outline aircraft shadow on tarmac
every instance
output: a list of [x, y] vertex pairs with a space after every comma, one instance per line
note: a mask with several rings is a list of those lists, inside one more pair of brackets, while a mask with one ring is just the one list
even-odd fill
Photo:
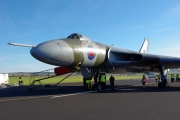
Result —
[[[71, 84], [70, 86], [66, 85], [64, 86], [61, 87], [63, 88], [46, 88], [48, 89], [40, 88], [39, 86], [31, 91], [29, 91], [29, 86], [20, 86], [12, 87], [1, 89], [0, 90], [0, 98], [13, 97], [22, 97], [37, 96], [54, 95], [59, 95], [70, 94], [84, 92], [86, 91], [83, 91], [83, 87], [78, 85], [72, 86]], [[152, 92], [180, 92], [180, 86], [172, 86], [165, 88], [158, 88], [157, 86], [153, 85], [147, 85], [144, 89], [143, 86], [124, 85], [117, 85], [115, 86], [115, 90], [113, 91], [110, 90], [110, 86], [108, 85], [107, 84], [106, 90], [102, 91], [92, 92], [93, 93], [97, 93], [95, 94], [102, 93], [135, 93]], [[90, 90], [89, 92], [91, 92]]]

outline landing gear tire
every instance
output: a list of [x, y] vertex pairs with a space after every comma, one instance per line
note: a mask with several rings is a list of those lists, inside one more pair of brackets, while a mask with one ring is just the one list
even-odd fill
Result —
[[166, 88], [166, 82], [159, 82], [158, 84], [158, 88]]
[[97, 84], [93, 84], [92, 86], [92, 90], [97, 91], [98, 89], [97, 88]]
[[174, 82], [174, 78], [171, 78], [171, 82]]
[[162, 88], [162, 85], [160, 81], [158, 84], [158, 88]]
[[100, 90], [102, 90], [102, 86], [101, 83], [98, 83], [97, 85], [97, 89]]

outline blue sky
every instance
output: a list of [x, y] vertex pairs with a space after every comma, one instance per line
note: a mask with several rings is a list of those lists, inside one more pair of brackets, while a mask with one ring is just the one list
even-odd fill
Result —
[[70, 34], [76, 32], [80, 33], [88, 37], [94, 41], [100, 42], [109, 45], [113, 45], [121, 48], [139, 51], [144, 38], [145, 37], [150, 40], [151, 43], [149, 49], [149, 53], [152, 54], [180, 57], [180, 0], [0, 0], [0, 73], [11, 72], [22, 72], [39, 71], [52, 68], [55, 66], [48, 65], [34, 59], [30, 54], [30, 48], [20, 47], [15, 47], [7, 45], [8, 42], [12, 42], [28, 44], [33, 44], [35, 45], [48, 40], [59, 38], [65, 38]]

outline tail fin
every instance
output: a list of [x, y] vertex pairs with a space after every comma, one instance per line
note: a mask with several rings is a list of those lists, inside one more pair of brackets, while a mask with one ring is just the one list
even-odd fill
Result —
[[144, 54], [148, 53], [148, 48], [150, 43], [149, 40], [148, 41], [145, 37], [144, 40], [144, 41], [142, 45], [140, 50], [138, 51], [141, 53], [146, 53]]

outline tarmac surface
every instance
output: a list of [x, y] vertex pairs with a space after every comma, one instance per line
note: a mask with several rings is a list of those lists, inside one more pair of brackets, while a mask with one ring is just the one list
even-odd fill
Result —
[[[120, 81], [115, 81], [115, 91], [108, 90], [109, 86], [107, 86], [107, 90], [98, 92], [94, 91], [82, 91], [82, 83], [74, 83], [62, 84], [62, 91], [59, 91], [60, 87], [42, 89], [38, 87], [31, 91], [28, 91], [28, 87], [24, 86], [12, 87], [8, 88], [0, 89], [0, 119], [5, 120], [10, 120], [14, 119], [21, 120], [61, 120], [59, 119], [68, 120], [77, 119], [90, 120], [94, 119], [95, 120], [149, 120], [180, 120], [180, 83], [169, 83], [170, 87], [166, 88], [158, 88], [155, 80], [148, 80], [144, 89], [142, 86], [140, 80], [122, 80]], [[109, 85], [108, 81], [106, 85]]]

